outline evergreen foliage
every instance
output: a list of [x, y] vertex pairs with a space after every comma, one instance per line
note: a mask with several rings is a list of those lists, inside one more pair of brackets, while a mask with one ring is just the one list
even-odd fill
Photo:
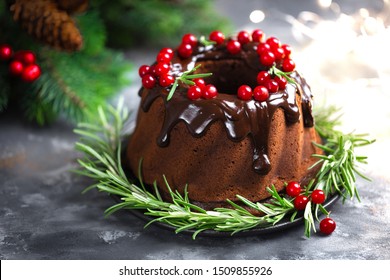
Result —
[[12, 18], [9, 8], [14, 0], [0, 1], [0, 44], [5, 43], [11, 45], [14, 50], [32, 50], [37, 55], [37, 64], [41, 67], [42, 73], [39, 79], [31, 83], [23, 83], [20, 79], [10, 76], [7, 62], [0, 62], [0, 113], [11, 105], [22, 110], [24, 115], [30, 120], [42, 125], [52, 122], [60, 116], [64, 117], [73, 122], [86, 121], [89, 116], [95, 116], [97, 107], [105, 102], [122, 88], [130, 83], [128, 75], [132, 68], [131, 63], [125, 60], [122, 51], [115, 50], [112, 46], [127, 48], [135, 45], [140, 46], [144, 43], [151, 44], [155, 47], [163, 43], [171, 46], [185, 33], [208, 33], [213, 29], [227, 30], [221, 26], [229, 26], [226, 21], [216, 16], [212, 10], [210, 1], [204, 1], [184, 0], [180, 1], [168, 0], [163, 1], [151, 0], [144, 1], [138, 0], [121, 0], [117, 1], [99, 0], [90, 0], [88, 10], [81, 14], [72, 15], [83, 38], [83, 47], [81, 51], [75, 52], [66, 52], [55, 49], [36, 40], [27, 34]]

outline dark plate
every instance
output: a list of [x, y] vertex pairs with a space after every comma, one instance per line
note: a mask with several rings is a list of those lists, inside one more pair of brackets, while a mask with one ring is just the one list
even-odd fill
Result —
[[[304, 219], [303, 217], [303, 213], [297, 215], [294, 221], [292, 222], [287, 218], [282, 219], [280, 222], [275, 225], [266, 227], [258, 227], [251, 229], [239, 232], [233, 235], [237, 237], [255, 236], [277, 232], [283, 231], [289, 228], [297, 225], [303, 223]], [[198, 234], [198, 236], [217, 237], [230, 237], [232, 236], [231, 232], [226, 232], [211, 230], [205, 230]], [[152, 221], [156, 217], [145, 215], [142, 210], [126, 210], [128, 211], [137, 217], [147, 222]], [[335, 194], [327, 199], [322, 205], [327, 209], [332, 205], [340, 198], [340, 194]], [[150, 225], [158, 226], [163, 229], [175, 232], [176, 228], [168, 224], [160, 222], [155, 222]], [[196, 230], [189, 229], [179, 232], [190, 235], [194, 234]], [[115, 196], [114, 195], [114, 199], [118, 202], [120, 202], [120, 198]]]

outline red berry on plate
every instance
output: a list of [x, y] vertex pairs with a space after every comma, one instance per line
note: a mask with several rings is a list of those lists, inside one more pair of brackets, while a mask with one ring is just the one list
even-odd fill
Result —
[[166, 63], [162, 62], [160, 62], [156, 64], [154, 69], [154, 73], [157, 77], [158, 76], [164, 75], [168, 73], [170, 69], [170, 65]]
[[235, 54], [239, 53], [241, 49], [241, 45], [238, 41], [234, 40], [229, 40], [226, 47], [229, 53], [234, 54]]
[[191, 100], [195, 100], [200, 98], [201, 96], [202, 98], [202, 89], [198, 86], [195, 85], [190, 87], [189, 88], [187, 92], [187, 97]]
[[257, 81], [258, 85], [266, 85], [267, 83], [271, 78], [270, 73], [269, 75], [268, 71], [260, 71], [257, 76]]
[[300, 194], [302, 190], [300, 185], [299, 183], [295, 181], [292, 181], [288, 183], [286, 187], [286, 191], [287, 195], [291, 196], [292, 197], [296, 197]]
[[267, 85], [265, 85], [268, 90], [270, 93], [274, 93], [278, 91], [279, 90], [279, 86], [277, 82], [273, 79], [271, 79], [265, 84]]
[[216, 31], [211, 32], [209, 36], [209, 40], [212, 41], [216, 42], [216, 44], [222, 44], [224, 42], [225, 38], [224, 34], [221, 32], [216, 30]]
[[188, 44], [192, 46], [193, 47], [195, 47], [196, 46], [198, 41], [195, 35], [188, 33], [189, 34], [185, 34], [182, 38], [182, 44]]
[[141, 65], [143, 66], [140, 66], [138, 73], [139, 71], [139, 75], [141, 78], [147, 74], [151, 73], [150, 72], [150, 66], [146, 65]]
[[237, 39], [239, 43], [243, 45], [249, 43], [251, 39], [250, 34], [246, 31], [240, 31], [237, 36]]
[[287, 84], [287, 79], [285, 77], [281, 76], [276, 76], [274, 79], [278, 84], [280, 90], [284, 90], [286, 88]]
[[24, 66], [22, 62], [15, 60], [13, 60], [9, 65], [9, 70], [10, 74], [14, 76], [18, 76], [21, 75], [24, 69]]
[[181, 58], [188, 58], [192, 55], [193, 49], [191, 45], [189, 44], [181, 44], [178, 48], [178, 53]]
[[317, 189], [313, 191], [311, 195], [311, 199], [313, 203], [317, 204], [321, 204], [325, 201], [326, 197], [324, 191], [322, 190]]
[[142, 83], [143, 87], [148, 88], [146, 89], [150, 89], [154, 87], [156, 83], [156, 78], [155, 78], [150, 74], [146, 74], [146, 75], [142, 77]]
[[261, 42], [264, 36], [264, 32], [263, 31], [259, 29], [255, 29], [252, 33], [252, 41], [255, 42]]
[[202, 94], [203, 98], [207, 99], [211, 99], [217, 96], [218, 93], [216, 87], [214, 85], [210, 84], [208, 85], [206, 85], [206, 86], [202, 92]]
[[292, 72], [295, 68], [295, 63], [292, 59], [288, 58], [286, 60], [285, 58], [282, 64], [282, 68], [284, 72]]
[[13, 52], [12, 47], [6, 44], [2, 44], [1, 46], [0, 44], [0, 60], [5, 61], [6, 61], [12, 58]]
[[269, 93], [268, 89], [264, 86], [261, 86], [261, 85], [254, 88], [253, 93], [254, 99], [261, 102], [266, 101], [269, 97]]
[[291, 54], [292, 50], [292, 49], [289, 45], [285, 44], [284, 43], [281, 47], [284, 51], [285, 56], [287, 57]]
[[15, 53], [15, 57], [14, 55], [15, 60], [19, 60], [21, 62], [26, 66], [28, 65], [35, 64], [36, 58], [35, 54], [31, 51], [27, 50], [23, 50]]
[[160, 86], [165, 87], [171, 86], [174, 83], [175, 79], [173, 78], [174, 77], [168, 74], [166, 74], [161, 76], [160, 75], [159, 82]]
[[260, 43], [257, 47], [257, 53], [260, 57], [263, 53], [268, 52], [272, 51], [271, 50], [271, 46], [270, 48], [269, 44], [264, 43]]
[[274, 50], [280, 47], [280, 43], [279, 39], [278, 39], [275, 37], [269, 37], [266, 41], [266, 43], [270, 45], [271, 49]]
[[242, 85], [238, 88], [237, 93], [237, 95], [239, 99], [244, 100], [251, 100], [252, 96], [252, 90], [250, 86], [246, 85]]
[[294, 203], [294, 205], [295, 209], [300, 210], [304, 210], [306, 206], [309, 201], [308, 197], [304, 195], [299, 195], [295, 198]]
[[199, 87], [203, 90], [205, 88], [206, 84], [204, 80], [205, 79], [199, 78], [195, 78], [194, 80], [193, 78], [193, 83], [194, 81], [195, 85]]
[[40, 77], [41, 73], [41, 70], [39, 66], [35, 64], [31, 64], [24, 68], [22, 73], [21, 76], [22, 80], [30, 83], [36, 80]]
[[332, 233], [335, 229], [336, 228], [336, 224], [334, 220], [328, 217], [321, 220], [320, 225], [320, 231], [324, 234], [328, 235]]
[[265, 52], [260, 55], [260, 62], [265, 66], [272, 66], [274, 64], [275, 60], [275, 56], [272, 52], [268, 51], [270, 52]]

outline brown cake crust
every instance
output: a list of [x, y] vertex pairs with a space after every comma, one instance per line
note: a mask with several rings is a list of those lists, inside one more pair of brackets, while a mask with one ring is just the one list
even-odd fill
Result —
[[[183, 194], [186, 184], [190, 200], [208, 209], [226, 205], [226, 200], [238, 201], [236, 195], [239, 194], [253, 201], [260, 201], [271, 197], [266, 188], [274, 184], [278, 191], [283, 191], [285, 182], [294, 181], [306, 183], [313, 177], [315, 170], [307, 170], [316, 160], [311, 154], [322, 152], [311, 143], [321, 141], [314, 128], [311, 113], [311, 91], [304, 80], [295, 72], [296, 85], [289, 85], [287, 89], [266, 103], [261, 107], [256, 100], [250, 104], [234, 100], [232, 94], [219, 93], [214, 100], [200, 100], [190, 104], [185, 95], [185, 88], [178, 90], [170, 101], [165, 100], [169, 90], [159, 87], [152, 89], [141, 89], [141, 106], [138, 113], [136, 127], [130, 139], [126, 153], [129, 166], [135, 174], [142, 158], [142, 180], [147, 184], [151, 185], [156, 181], [164, 198], [170, 199], [163, 177], [165, 176], [171, 188]], [[217, 62], [213, 61], [214, 53], [207, 52], [196, 59], [182, 61], [174, 59], [182, 70], [192, 62], [204, 64], [200, 71], [211, 68], [215, 73], [218, 68], [225, 69], [224, 78], [215, 74], [214, 81], [226, 79], [226, 75], [230, 75], [227, 69], [238, 69], [234, 64], [248, 68], [245, 78], [249, 83], [258, 70], [251, 66], [253, 49], [249, 45], [242, 59], [232, 61], [228, 59], [223, 60], [220, 55]], [[269, 165], [255, 163], [263, 157], [269, 160]], [[211, 120], [201, 115], [206, 112], [212, 115]], [[248, 126], [245, 130], [238, 126], [243, 123]], [[243, 73], [241, 68], [239, 71], [234, 73]]]
[[[311, 142], [321, 142], [313, 127], [304, 128], [302, 117], [298, 123], [287, 125], [282, 109], [278, 109], [272, 118], [268, 145], [269, 149], [269, 157], [272, 167], [268, 174], [262, 175], [255, 172], [252, 167], [253, 143], [249, 136], [239, 142], [231, 141], [226, 135], [225, 129], [221, 121], [217, 121], [210, 126], [202, 137], [193, 137], [183, 122], [179, 122], [172, 130], [170, 134], [170, 144], [166, 147], [160, 147], [156, 141], [162, 128], [162, 121], [165, 116], [165, 109], [163, 97], [159, 97], [152, 105], [148, 112], [139, 109], [136, 129], [132, 135], [127, 150], [127, 157], [131, 170], [137, 170], [140, 161], [142, 158], [142, 176], [144, 183], [151, 185], [155, 180], [165, 198], [169, 196], [162, 175], [165, 175], [171, 187], [182, 193], [187, 184], [190, 199], [203, 205], [207, 204], [212, 207], [221, 205], [228, 199], [236, 201], [236, 195], [239, 194], [253, 201], [259, 201], [269, 197], [266, 187], [273, 184], [278, 191], [282, 191], [285, 182], [294, 181], [306, 182], [314, 175], [307, 169], [316, 161], [311, 155], [320, 152]], [[143, 97], [149, 93], [146, 89]], [[297, 94], [298, 103], [301, 99]]]

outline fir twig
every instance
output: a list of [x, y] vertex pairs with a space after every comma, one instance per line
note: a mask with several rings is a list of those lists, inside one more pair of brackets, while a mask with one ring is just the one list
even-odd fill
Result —
[[[107, 110], [99, 109], [99, 123], [95, 125], [87, 123], [81, 124], [75, 132], [82, 136], [76, 147], [86, 156], [78, 161], [82, 168], [78, 173], [92, 178], [96, 181], [88, 190], [94, 188], [120, 197], [122, 201], [106, 210], [107, 216], [121, 209], [141, 209], [147, 216], [155, 217], [145, 227], [155, 222], [161, 222], [170, 225], [176, 229], [176, 233], [186, 230], [194, 230], [193, 238], [203, 231], [210, 230], [235, 233], [258, 227], [270, 227], [289, 217], [290, 222], [296, 219], [298, 212], [294, 209], [293, 199], [278, 193], [274, 186], [267, 189], [271, 196], [270, 202], [266, 203], [253, 202], [240, 195], [236, 197], [246, 208], [230, 200], [226, 200], [232, 208], [216, 208], [209, 212], [191, 203], [186, 187], [183, 195], [172, 188], [164, 176], [165, 185], [171, 197], [172, 203], [163, 201], [155, 184], [153, 190], [148, 190], [142, 181], [141, 162], [139, 170], [140, 186], [129, 181], [121, 165], [121, 132], [127, 116], [122, 105], [115, 109], [111, 107]], [[330, 133], [331, 130], [326, 130], [329, 134], [324, 145], [316, 144], [329, 155], [316, 155], [321, 168], [316, 177], [306, 188], [306, 193], [310, 194], [314, 189], [323, 189], [328, 196], [336, 191], [344, 196], [359, 197], [355, 184], [356, 174], [361, 175], [357, 168], [357, 163], [364, 163], [365, 157], [355, 155], [355, 148], [374, 142], [355, 135], [343, 135], [339, 132]], [[309, 237], [311, 233], [315, 228], [315, 220], [318, 220], [318, 210], [327, 215], [328, 211], [321, 205], [314, 206], [308, 203], [303, 214], [303, 218], [305, 222], [305, 235]], [[252, 215], [248, 208], [263, 214], [261, 216]]]

